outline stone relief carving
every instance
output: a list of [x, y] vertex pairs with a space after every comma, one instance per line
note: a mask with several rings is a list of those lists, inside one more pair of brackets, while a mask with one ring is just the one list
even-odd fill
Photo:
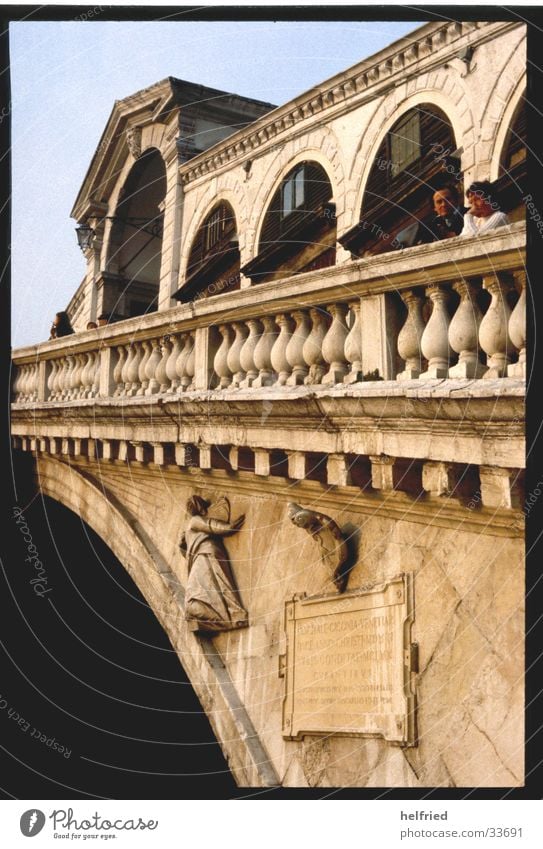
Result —
[[129, 150], [132, 156], [137, 160], [141, 155], [141, 149], [142, 133], [140, 127], [129, 127], [126, 131], [126, 139]]
[[207, 514], [212, 503], [197, 495], [187, 499], [186, 510], [189, 519], [185, 530], [181, 537], [180, 548], [187, 560], [188, 572], [185, 599], [185, 617], [192, 631], [209, 634], [248, 626], [248, 615], [241, 602], [226, 550], [221, 537], [239, 532], [246, 518], [242, 515], [230, 522], [230, 505], [227, 498], [219, 499], [213, 506], [215, 512], [225, 509], [227, 520], [211, 517]]
[[307, 531], [319, 544], [323, 564], [329, 569], [333, 582], [340, 593], [346, 589], [350, 569], [349, 562], [349, 552], [346, 539], [333, 519], [321, 513], [303, 507], [291, 501], [288, 506], [288, 515], [293, 524]]

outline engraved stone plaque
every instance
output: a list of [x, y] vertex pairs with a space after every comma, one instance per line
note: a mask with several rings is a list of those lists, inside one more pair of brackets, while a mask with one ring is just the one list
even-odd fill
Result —
[[416, 667], [416, 646], [411, 643], [411, 628], [414, 614], [412, 574], [401, 574], [382, 584], [337, 595], [314, 597], [295, 597], [285, 605], [286, 654], [281, 672], [285, 679], [283, 710], [283, 736], [288, 739], [300, 739], [306, 734], [327, 734], [379, 736], [395, 744], [410, 746], [416, 743], [414, 682]]

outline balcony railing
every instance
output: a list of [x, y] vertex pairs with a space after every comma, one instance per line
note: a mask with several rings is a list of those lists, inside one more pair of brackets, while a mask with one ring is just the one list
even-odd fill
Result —
[[131, 398], [160, 395], [179, 396], [192, 391], [255, 390], [265, 387], [346, 387], [368, 380], [408, 380], [526, 377], [526, 278], [524, 262], [525, 225], [518, 222], [507, 232], [496, 230], [477, 239], [458, 238], [375, 257], [371, 257], [210, 298], [197, 300], [182, 306], [15, 351], [14, 404], [21, 405], [78, 402], [99, 398]]

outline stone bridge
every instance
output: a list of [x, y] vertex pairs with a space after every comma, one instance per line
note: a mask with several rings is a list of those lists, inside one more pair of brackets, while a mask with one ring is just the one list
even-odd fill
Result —
[[[208, 716], [237, 782], [244, 786], [512, 786], [523, 782], [523, 532], [525, 321], [524, 225], [518, 222], [507, 234], [496, 230], [476, 240], [454, 239], [381, 256], [379, 264], [363, 259], [166, 310], [15, 351], [12, 427], [14, 449], [31, 453], [39, 489], [81, 516], [106, 542], [126, 568], [166, 632]], [[400, 574], [413, 580], [410, 645], [418, 648], [418, 661], [392, 651], [409, 679], [414, 737], [397, 742], [363, 727], [331, 734], [327, 725], [297, 739], [285, 732], [287, 634], [285, 605], [305, 596], [348, 598], [393, 581]], [[246, 514], [244, 527], [227, 541], [228, 553], [250, 626], [206, 637], [193, 632], [183, 610], [188, 566], [178, 544], [187, 522], [184, 504], [194, 495], [230, 502], [233, 517]], [[332, 518], [348, 541], [351, 559], [346, 596], [339, 596], [316, 539], [288, 519], [290, 502]]]

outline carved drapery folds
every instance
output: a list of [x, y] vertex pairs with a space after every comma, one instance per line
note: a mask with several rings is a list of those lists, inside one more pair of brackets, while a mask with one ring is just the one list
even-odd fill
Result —
[[247, 612], [242, 605], [227, 553], [221, 538], [239, 532], [244, 522], [244, 514], [230, 522], [230, 505], [226, 497], [215, 503], [214, 508], [225, 507], [227, 519], [212, 518], [207, 514], [212, 503], [199, 496], [193, 496], [187, 500], [186, 511], [189, 519], [180, 543], [180, 548], [187, 560], [188, 572], [185, 599], [185, 617], [191, 630], [204, 634], [211, 634], [246, 627], [248, 623]]
[[288, 515], [293, 524], [307, 531], [319, 544], [322, 564], [330, 571], [331, 579], [340, 593], [346, 589], [349, 571], [348, 567], [349, 554], [346, 540], [340, 529], [333, 519], [321, 513], [303, 507], [293, 502], [288, 504]]

